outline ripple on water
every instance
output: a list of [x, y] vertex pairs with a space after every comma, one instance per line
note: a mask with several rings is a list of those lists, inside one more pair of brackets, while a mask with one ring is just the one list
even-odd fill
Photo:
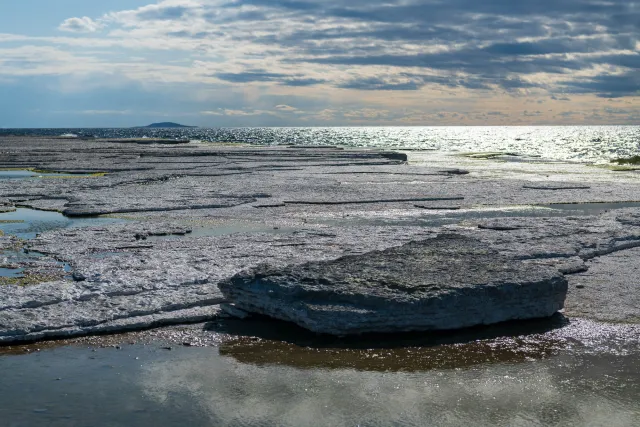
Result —
[[450, 127], [394, 127], [292, 128], [235, 128], [151, 129], [46, 129], [7, 130], [12, 135], [36, 135], [59, 136], [61, 132], [70, 133], [85, 137], [118, 138], [140, 138], [144, 136], [152, 138], [184, 139], [211, 142], [226, 142], [233, 141], [264, 145], [320, 145], [331, 146], [405, 148], [411, 149], [468, 152], [511, 152], [550, 159], [586, 162], [607, 162], [612, 158], [628, 157], [638, 154], [638, 141], [640, 137], [640, 126], [532, 126], [510, 127], [506, 126]]
[[[479, 329], [458, 334], [444, 334], [429, 339], [419, 336], [366, 338], [350, 348], [345, 341], [304, 333], [282, 322], [221, 320], [197, 329], [173, 328], [155, 331], [146, 346], [122, 344], [132, 340], [140, 341], [145, 334], [131, 334], [121, 337], [117, 347], [99, 348], [100, 337], [87, 349], [87, 341], [50, 349], [44, 344], [29, 347], [30, 353], [15, 347], [12, 356], [0, 357], [3, 379], [0, 383], [0, 415], [5, 422], [58, 426], [106, 424], [147, 426], [184, 425], [272, 425], [295, 426], [336, 425], [422, 425], [527, 426], [552, 425], [572, 426], [595, 425], [620, 426], [636, 425], [640, 418], [640, 374], [637, 368], [639, 327], [632, 325], [607, 325], [578, 319], [568, 323], [558, 317], [555, 322], [537, 322]], [[183, 340], [214, 339], [220, 346], [198, 348], [179, 345]]]

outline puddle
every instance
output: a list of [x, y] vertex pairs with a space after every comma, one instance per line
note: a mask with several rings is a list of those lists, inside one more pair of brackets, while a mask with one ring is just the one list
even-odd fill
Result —
[[[640, 422], [640, 374], [636, 366], [639, 355], [637, 328], [573, 321], [565, 328], [501, 337], [485, 338], [465, 343], [387, 347], [379, 345], [354, 349], [300, 342], [293, 343], [269, 337], [264, 324], [262, 333], [231, 331], [225, 337], [205, 327], [197, 333], [220, 341], [212, 347], [188, 347], [157, 337], [130, 343], [135, 335], [123, 336], [110, 347], [101, 349], [99, 341], [53, 346], [43, 343], [27, 347], [0, 348], [0, 400], [0, 417], [5, 425], [68, 427], [90, 425], [133, 426], [199, 426], [224, 425], [261, 426], [350, 426], [415, 425], [532, 426], [549, 425], [576, 426], [591, 425], [632, 426]], [[180, 328], [165, 331], [179, 340], [187, 339]]]
[[[41, 253], [26, 249], [19, 250], [5, 250], [0, 252], [5, 265], [11, 266], [16, 265], [21, 266], [17, 268], [0, 268], [0, 277], [11, 278], [23, 278], [28, 269], [30, 271], [42, 272], [43, 267], [48, 271], [59, 269], [66, 273], [71, 273], [73, 270], [70, 264], [65, 262], [52, 259]], [[68, 274], [63, 277], [69, 278]], [[45, 261], [43, 264], [41, 261]]]
[[[123, 219], [98, 217], [92, 218], [68, 218], [57, 212], [42, 211], [25, 208], [19, 208], [14, 212], [0, 213], [0, 231], [6, 235], [12, 235], [27, 240], [36, 238], [38, 234], [63, 228], [72, 228], [125, 222]], [[0, 254], [4, 260], [5, 265], [19, 265], [21, 268], [0, 268], [0, 277], [13, 278], [22, 278], [27, 270], [31, 271], [31, 267], [38, 272], [43, 266], [36, 263], [42, 258], [47, 258], [45, 255], [28, 249], [8, 249], [0, 252]], [[68, 274], [63, 277], [68, 278], [73, 269], [68, 263], [52, 259], [47, 259], [47, 269], [59, 269]]]
[[78, 218], [69, 218], [57, 212], [43, 211], [25, 208], [19, 208], [14, 212], [0, 213], [0, 230], [7, 235], [13, 235], [23, 239], [33, 239], [39, 234], [45, 232], [65, 228], [74, 228], [90, 226], [111, 224], [124, 222], [125, 220], [117, 218], [96, 217]]
[[616, 202], [612, 203], [586, 203], [564, 204], [553, 204], [545, 205], [543, 206], [554, 210], [561, 211], [565, 215], [597, 215], [612, 210], [628, 208], [640, 208], [640, 202]]
[[297, 229], [285, 227], [276, 227], [269, 225], [259, 223], [239, 222], [225, 222], [214, 225], [193, 227], [191, 233], [182, 235], [149, 236], [146, 241], [174, 240], [188, 238], [211, 237], [218, 236], [222, 236], [239, 233], [264, 233], [277, 235], [280, 234], [289, 234], [294, 233]]
[[[551, 357], [567, 347], [564, 341], [553, 336], [552, 332], [568, 325], [569, 321], [559, 314], [549, 319], [505, 323], [456, 331], [383, 334], [367, 334], [356, 337], [338, 337], [314, 334], [291, 323], [256, 316], [243, 321], [232, 319], [210, 323], [205, 330], [229, 334], [232, 338], [220, 343], [220, 353], [244, 363], [259, 365], [287, 366], [303, 369], [342, 369], [346, 368], [370, 371], [418, 372], [439, 369], [455, 369], [490, 363], [518, 363]], [[548, 334], [544, 339], [531, 338]]]
[[553, 204], [492, 209], [488, 208], [464, 209], [436, 207], [421, 211], [419, 216], [393, 217], [387, 217], [384, 213], [379, 216], [357, 217], [352, 214], [348, 217], [336, 218], [325, 218], [313, 219], [314, 223], [335, 226], [404, 226], [429, 227], [439, 227], [447, 225], [454, 225], [464, 221], [469, 221], [502, 218], [538, 218], [597, 215], [614, 209], [635, 208], [640, 208], [640, 202], [616, 202], [614, 203], [597, 203]]
[[7, 179], [18, 179], [41, 178], [47, 178], [74, 177], [89, 177], [94, 176], [93, 174], [79, 173], [57, 172], [36, 172], [29, 170], [0, 170], [0, 180]]
[[17, 278], [21, 278], [25, 276], [23, 276], [24, 268], [0, 268], [0, 277]]
[[504, 209], [492, 209], [428, 210], [421, 211], [419, 216], [413, 216], [401, 218], [380, 216], [381, 217], [370, 217], [366, 218], [353, 216], [349, 217], [325, 219], [313, 219], [314, 223], [336, 226], [405, 226], [428, 227], [438, 227], [446, 225], [453, 225], [464, 221], [512, 217], [561, 217], [569, 215], [566, 211], [552, 209], [548, 207], [524, 206]]

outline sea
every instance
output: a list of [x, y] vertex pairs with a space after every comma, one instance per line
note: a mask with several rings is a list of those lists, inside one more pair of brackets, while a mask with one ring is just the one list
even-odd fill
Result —
[[640, 126], [547, 126], [505, 127], [488, 126], [476, 127], [446, 127], [277, 127], [215, 128], [126, 128], [50, 129], [0, 129], [0, 135], [43, 136], [60, 136], [90, 138], [163, 138], [209, 142], [237, 142], [264, 145], [318, 145], [360, 147], [380, 147], [413, 150], [434, 150], [448, 152], [503, 152], [555, 160], [590, 163], [603, 163], [621, 157], [627, 157], [640, 154]]

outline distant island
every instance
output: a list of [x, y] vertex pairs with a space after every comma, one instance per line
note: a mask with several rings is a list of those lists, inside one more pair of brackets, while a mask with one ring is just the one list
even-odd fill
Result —
[[162, 122], [160, 123], [153, 123], [147, 126], [142, 126], [142, 128], [193, 128], [196, 126], [188, 126], [172, 122]]

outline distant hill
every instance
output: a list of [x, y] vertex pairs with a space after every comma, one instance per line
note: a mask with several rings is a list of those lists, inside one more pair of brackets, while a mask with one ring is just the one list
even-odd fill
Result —
[[172, 122], [162, 122], [160, 123], [154, 123], [147, 126], [143, 126], [143, 128], [194, 128], [194, 126], [187, 126]]

